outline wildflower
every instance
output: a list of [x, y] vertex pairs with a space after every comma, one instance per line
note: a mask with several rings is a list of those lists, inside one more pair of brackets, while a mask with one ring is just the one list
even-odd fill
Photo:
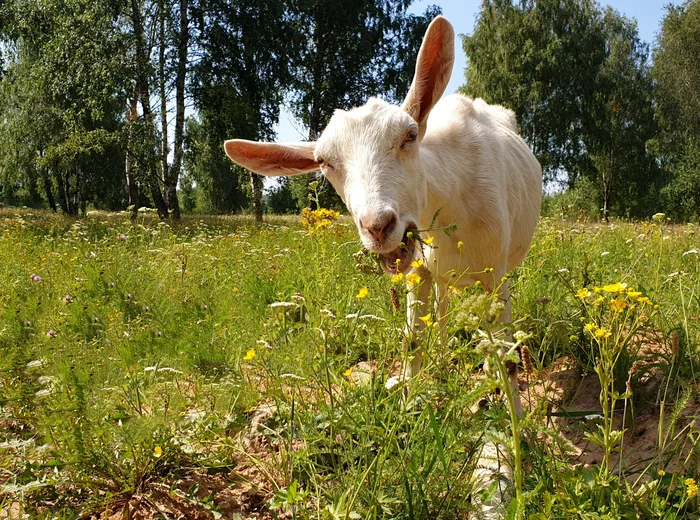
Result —
[[403, 278], [404, 277], [403, 273], [399, 272], [398, 272], [391, 278], [392, 283], [396, 283], [400, 282]]
[[609, 304], [611, 309], [617, 312], [621, 312], [627, 307], [627, 303], [623, 300], [619, 298], [617, 299], [611, 300]]
[[666, 475], [666, 472], [662, 469], [658, 471], [658, 476], [662, 477]]
[[256, 353], [254, 349], [249, 349], [246, 354], [243, 358], [244, 361], [249, 361], [253, 360], [256, 356]]
[[325, 315], [330, 318], [333, 319], [337, 318], [336, 317], [333, 313], [333, 312], [327, 309], [321, 309], [320, 308], [319, 313]]
[[417, 285], [421, 283], [421, 278], [418, 274], [414, 273], [412, 273], [406, 276], [406, 282], [410, 285]]
[[697, 496], [698, 492], [698, 487], [695, 480], [691, 478], [686, 478], [688, 479], [685, 479], [686, 490], [687, 492], [688, 498], [693, 498]]
[[120, 234], [119, 239], [123, 241], [125, 241], [127, 237], [123, 234]]
[[368, 293], [368, 288], [366, 287], [361, 287], [356, 296], [357, 299], [363, 299], [367, 297]]
[[64, 302], [67, 303], [71, 303], [72, 301], [71, 297], [68, 295], [67, 295], [62, 298], [63, 303]]
[[591, 295], [590, 291], [586, 288], [581, 288], [583, 289], [579, 289], [576, 293], [576, 297], [583, 300]]
[[432, 243], [435, 237], [429, 237], [423, 240], [423, 242], [427, 245], [433, 244]]
[[38, 282], [42, 280], [42, 279], [39, 275], [31, 274], [30, 277], [31, 280], [35, 282]]
[[162, 457], [163, 451], [161, 447], [159, 446], [157, 446], [154, 448], [153, 455], [156, 458]]
[[595, 305], [598, 306], [605, 302], [605, 297], [601, 296], [597, 298], [596, 299], [594, 302]]
[[596, 329], [594, 334], [596, 338], [601, 339], [607, 338], [611, 336], [613, 334], [604, 327], [600, 327]]
[[595, 327], [596, 326], [592, 323], [587, 323], [584, 327], [585, 330], [589, 332], [593, 331], [593, 330]]
[[352, 369], [350, 368], [348, 368], [343, 374], [344, 377], [350, 377], [352, 373]]
[[650, 304], [652, 303], [651, 301], [648, 297], [644, 296], [637, 299], [638, 302], [646, 304]]
[[417, 269], [418, 268], [420, 268], [423, 264], [424, 263], [423, 259], [419, 259], [417, 260], [413, 260], [415, 261], [411, 262], [410, 266]]
[[657, 222], [663, 221], [665, 217], [665, 214], [663, 213], [657, 213], [652, 216], [652, 221]]
[[425, 324], [426, 328], [428, 328], [433, 327], [437, 325], [436, 323], [432, 321], [432, 317], [431, 313], [429, 313], [424, 316], [420, 316], [419, 319], [420, 320]]
[[638, 291], [628, 290], [627, 292], [627, 296], [633, 300], [636, 301], [642, 294], [642, 293]]
[[602, 288], [602, 290], [611, 294], [615, 294], [623, 292], [627, 287], [627, 284], [622, 282], [617, 282], [614, 284], [607, 285]]
[[460, 251], [463, 248], [464, 244], [462, 241], [458, 241], [457, 246]]

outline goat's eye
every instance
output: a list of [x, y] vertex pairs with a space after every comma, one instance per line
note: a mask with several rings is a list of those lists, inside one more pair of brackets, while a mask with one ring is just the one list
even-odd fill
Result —
[[321, 168], [324, 168], [333, 169], [333, 166], [329, 164], [326, 160], [320, 157], [319, 156], [316, 160], [320, 165]]
[[406, 136], [403, 143], [402, 142], [401, 148], [403, 149], [407, 144], [415, 142], [417, 139], [417, 132], [413, 131], [410, 131]]

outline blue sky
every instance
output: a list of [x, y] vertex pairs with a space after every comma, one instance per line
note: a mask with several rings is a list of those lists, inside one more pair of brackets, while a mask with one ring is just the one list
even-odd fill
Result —
[[[668, 4], [670, 0], [610, 0], [600, 5], [609, 5], [622, 14], [637, 21], [640, 38], [653, 46], [655, 38], [665, 11], [664, 6]], [[444, 15], [452, 22], [458, 34], [472, 34], [477, 14], [482, 0], [420, 0], [415, 2], [411, 9], [412, 12], [422, 13], [428, 5], [435, 4], [441, 7]], [[279, 142], [289, 142], [302, 140], [306, 138], [307, 132], [287, 111], [283, 111], [280, 116], [280, 122], [277, 129]], [[464, 83], [464, 70], [466, 62], [466, 57], [461, 47], [461, 39], [457, 38], [455, 47], [456, 61], [452, 77], [447, 89], [447, 93], [451, 93]], [[671, 3], [680, 4], [678, 0]]]

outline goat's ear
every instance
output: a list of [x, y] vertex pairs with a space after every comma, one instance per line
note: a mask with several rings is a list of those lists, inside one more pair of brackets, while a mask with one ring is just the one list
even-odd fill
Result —
[[419, 135], [421, 139], [425, 133], [427, 118], [431, 110], [443, 94], [451, 76], [454, 62], [454, 31], [452, 26], [446, 18], [438, 16], [430, 23], [423, 40], [417, 59], [415, 73], [411, 87], [401, 107], [419, 124]]
[[225, 152], [231, 160], [249, 170], [265, 176], [293, 176], [318, 170], [320, 165], [314, 158], [315, 143], [309, 142], [292, 143], [288, 144], [266, 143], [236, 139], [225, 141], [224, 146]]

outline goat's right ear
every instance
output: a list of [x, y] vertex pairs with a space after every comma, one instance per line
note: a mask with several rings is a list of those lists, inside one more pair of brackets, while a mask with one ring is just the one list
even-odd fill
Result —
[[237, 139], [225, 141], [224, 146], [225, 152], [232, 161], [249, 170], [264, 176], [293, 176], [318, 170], [321, 166], [314, 158], [315, 142], [305, 142], [285, 144], [259, 142]]
[[419, 124], [419, 137], [422, 138], [425, 133], [427, 118], [432, 108], [439, 100], [443, 94], [451, 77], [454, 61], [454, 29], [448, 20], [442, 16], [438, 16], [430, 23], [423, 40], [417, 59], [415, 73], [411, 87], [401, 107]]

